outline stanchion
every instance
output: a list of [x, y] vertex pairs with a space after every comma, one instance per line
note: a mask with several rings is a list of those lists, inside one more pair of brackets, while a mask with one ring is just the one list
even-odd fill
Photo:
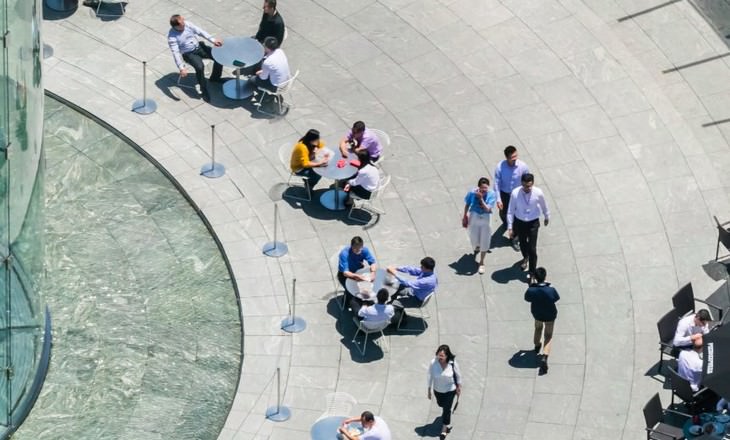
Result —
[[135, 101], [132, 106], [132, 111], [144, 115], [153, 113], [157, 110], [157, 105], [155, 101], [147, 98], [146, 93], [146, 61], [143, 61], [143, 98]]
[[275, 204], [274, 219], [274, 237], [272, 242], [267, 242], [263, 247], [262, 252], [266, 255], [272, 257], [280, 257], [286, 255], [288, 252], [288, 247], [285, 243], [277, 241], [278, 223], [278, 206], [279, 205]]
[[205, 177], [212, 178], [219, 178], [225, 174], [225, 166], [219, 163], [216, 163], [215, 156], [215, 125], [211, 125], [211, 163], [204, 165], [201, 169], [200, 174]]
[[281, 406], [280, 373], [280, 369], [278, 366], [276, 373], [277, 379], [277, 402], [276, 406], [269, 407], [266, 411], [266, 419], [276, 422], [282, 422], [287, 420], [291, 417], [291, 413], [290, 409], [285, 406]]
[[306, 328], [306, 324], [305, 320], [301, 318], [296, 316], [295, 312], [296, 300], [296, 279], [294, 277], [292, 287], [292, 296], [290, 305], [289, 309], [290, 314], [281, 322], [281, 329], [286, 332], [291, 333], [297, 333], [301, 332]]

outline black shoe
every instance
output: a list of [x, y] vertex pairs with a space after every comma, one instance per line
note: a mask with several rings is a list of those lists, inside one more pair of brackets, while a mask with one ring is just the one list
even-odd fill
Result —
[[452, 429], [452, 426], [448, 425], [446, 428], [446, 432], [447, 434], [451, 433]]
[[226, 81], [221, 77], [219, 77], [213, 78], [211, 77], [209, 80], [210, 82], [217, 83], [222, 83]]
[[537, 353], [539, 353], [542, 346], [542, 345], [543, 344], [539, 343], [534, 346], [534, 351]]
[[540, 366], [539, 369], [539, 374], [540, 376], [545, 375], [547, 374], [548, 370], [547, 358], [545, 357], [542, 361]]
[[210, 97], [209, 93], [205, 92], [207, 93], [203, 93], [202, 96], [203, 100], [208, 103], [211, 101], [211, 97]]
[[439, 435], [439, 439], [441, 440], [445, 440], [447, 435], [446, 433], [442, 433]]
[[99, 0], [84, 0], [83, 3], [84, 6], [94, 7], [98, 6], [99, 2]]
[[517, 238], [513, 238], [511, 242], [511, 245], [516, 252], [519, 252], [520, 250], [520, 244], [518, 239]]

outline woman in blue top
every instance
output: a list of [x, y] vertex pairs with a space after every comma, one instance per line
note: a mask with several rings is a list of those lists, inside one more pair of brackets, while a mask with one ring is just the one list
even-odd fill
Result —
[[468, 229], [470, 239], [475, 254], [480, 253], [479, 269], [478, 270], [479, 274], [485, 273], [484, 260], [486, 252], [490, 249], [492, 232], [490, 224], [492, 211], [496, 201], [496, 195], [493, 191], [489, 189], [489, 179], [485, 177], [481, 177], [476, 188], [465, 195], [465, 207], [462, 221], [462, 225]]

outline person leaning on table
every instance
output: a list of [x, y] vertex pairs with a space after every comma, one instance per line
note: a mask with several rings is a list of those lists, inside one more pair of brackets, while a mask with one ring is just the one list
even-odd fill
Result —
[[685, 317], [679, 320], [673, 340], [673, 346], [680, 348], [691, 348], [696, 340], [701, 339], [703, 334], [707, 334], [709, 331], [708, 323], [712, 320], [709, 311], [705, 309], [701, 309], [694, 314]]
[[370, 323], [386, 321], [391, 321], [394, 315], [394, 307], [387, 303], [390, 294], [386, 288], [381, 288], [376, 294], [377, 303], [367, 306], [363, 306], [362, 303], [355, 298], [351, 302], [351, 309], [356, 315], [358, 319]]
[[364, 267], [366, 262], [369, 266], [370, 274], [370, 279], [374, 280], [377, 267], [376, 261], [370, 250], [364, 246], [364, 240], [359, 236], [354, 236], [351, 240], [350, 246], [344, 247], [340, 252], [338, 256], [338, 268], [337, 277], [339, 282], [345, 290], [345, 304], [350, 304], [353, 297], [357, 292], [348, 292], [346, 282], [348, 278], [357, 282], [367, 280], [366, 276], [356, 273]]
[[[396, 278], [399, 283], [397, 290], [391, 297], [391, 301], [396, 311], [397, 316], [394, 322], [397, 322], [402, 319], [405, 323], [406, 317], [404, 309], [407, 307], [421, 307], [424, 301], [428, 295], [435, 291], [438, 284], [438, 280], [434, 271], [435, 267], [435, 260], [431, 257], [424, 257], [420, 262], [420, 267], [410, 266], [391, 266], [386, 269], [388, 273]], [[398, 276], [399, 272], [408, 274], [417, 277], [414, 279], [408, 279]]]
[[261, 69], [248, 79], [248, 82], [257, 88], [265, 89], [275, 93], [280, 85], [290, 79], [290, 70], [287, 58], [283, 50], [279, 48], [279, 41], [274, 37], [266, 37], [263, 43], [264, 49], [265, 57], [261, 65]]
[[[375, 416], [369, 411], [365, 411], [358, 417], [351, 417], [344, 420], [338, 430], [346, 440], [392, 440], [391, 432], [386, 422], [381, 417]], [[365, 431], [359, 435], [351, 435], [348, 431], [347, 425], [354, 422], [359, 422]]]
[[315, 172], [313, 168], [327, 166], [329, 159], [328, 155], [318, 161], [316, 155], [319, 150], [324, 147], [324, 143], [320, 138], [320, 134], [318, 130], [314, 129], [310, 129], [298, 142], [293, 148], [290, 160], [290, 170], [297, 175], [307, 178], [306, 183], [310, 191], [320, 180], [322, 176]]
[[353, 202], [351, 195], [353, 194], [363, 199], [370, 199], [374, 191], [378, 188], [380, 177], [378, 169], [372, 165], [369, 154], [365, 151], [358, 151], [357, 156], [359, 163], [357, 174], [352, 178], [348, 180], [344, 187], [344, 191], [348, 194], [344, 202], [345, 206], [350, 206]]

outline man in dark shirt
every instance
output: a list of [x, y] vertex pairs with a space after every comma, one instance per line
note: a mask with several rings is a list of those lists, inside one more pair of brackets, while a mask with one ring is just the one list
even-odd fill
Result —
[[255, 39], [262, 43], [266, 37], [272, 36], [276, 38], [280, 45], [283, 43], [285, 31], [285, 25], [283, 19], [276, 9], [277, 0], [264, 0], [263, 9], [263, 14]]
[[[531, 303], [531, 312], [535, 321], [534, 339], [535, 351], [538, 355], [542, 346], [543, 352], [538, 373], [541, 375], [547, 374], [548, 368], [547, 360], [549, 355], [554, 325], [554, 322], [557, 316], [557, 309], [555, 304], [560, 298], [557, 290], [545, 282], [546, 274], [546, 270], [542, 267], [538, 267], [535, 272], [537, 282], [531, 285], [525, 293], [525, 300]], [[543, 339], [544, 345], [540, 344]]]

